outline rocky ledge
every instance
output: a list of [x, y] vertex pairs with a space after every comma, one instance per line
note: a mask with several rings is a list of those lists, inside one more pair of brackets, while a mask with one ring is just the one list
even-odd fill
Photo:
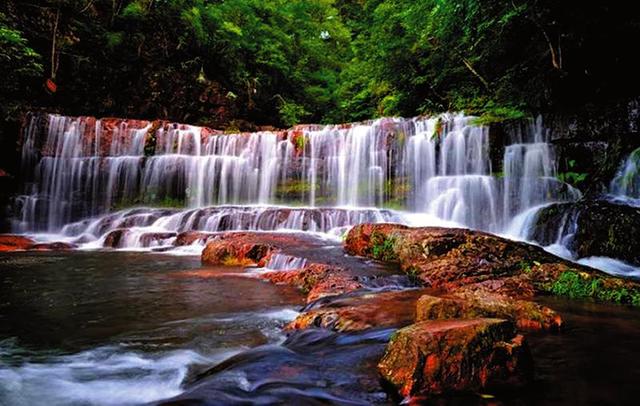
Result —
[[7, 234], [3, 235], [0, 235], [0, 252], [27, 251], [25, 250], [36, 251], [53, 251], [70, 250], [77, 247], [75, 245], [63, 242], [39, 243], [27, 237], [16, 235]]
[[379, 328], [398, 328], [377, 367], [381, 377], [397, 389], [398, 394], [412, 401], [456, 391], [478, 391], [502, 386], [525, 385], [533, 375], [533, 364], [524, 334], [530, 330], [559, 331], [562, 327], [562, 318], [557, 312], [536, 302], [536, 297], [552, 294], [587, 299], [640, 305], [640, 288], [636, 282], [615, 277], [560, 259], [535, 246], [501, 238], [490, 234], [462, 229], [428, 228], [412, 228], [395, 224], [362, 224], [349, 231], [343, 249], [353, 256], [364, 257], [359, 262], [370, 268], [382, 263], [387, 264], [389, 273], [403, 273], [414, 283], [402, 287], [389, 285], [372, 288], [362, 271], [344, 258], [317, 254], [323, 247], [300, 235], [269, 233], [231, 233], [210, 238], [202, 257], [204, 264], [266, 266], [275, 256], [307, 253], [312, 257], [297, 269], [265, 270], [257, 274], [266, 280], [298, 286], [307, 296], [308, 304], [297, 318], [284, 328], [288, 331], [317, 328], [347, 333]]

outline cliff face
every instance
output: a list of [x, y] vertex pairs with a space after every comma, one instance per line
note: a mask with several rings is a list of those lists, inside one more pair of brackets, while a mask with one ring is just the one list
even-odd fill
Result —
[[629, 153], [640, 146], [640, 97], [629, 100], [600, 106], [587, 105], [580, 111], [572, 113], [551, 113], [543, 116], [544, 123], [551, 131], [553, 143], [556, 147], [559, 167], [559, 172], [571, 172], [588, 174], [582, 185], [577, 185], [588, 195], [597, 195], [607, 189], [619, 166]]

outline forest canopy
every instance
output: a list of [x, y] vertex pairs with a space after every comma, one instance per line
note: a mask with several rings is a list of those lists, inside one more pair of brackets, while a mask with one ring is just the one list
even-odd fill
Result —
[[415, 0], [5, 0], [0, 6], [0, 69], [0, 114], [7, 121], [30, 109], [43, 108], [64, 113], [169, 119], [230, 129], [250, 129], [258, 125], [289, 126], [303, 122], [341, 122], [368, 119], [384, 115], [411, 115], [448, 110], [461, 110], [482, 115], [487, 120], [502, 120], [551, 109], [572, 109], [582, 105], [627, 97], [638, 93], [633, 52], [627, 51], [629, 41], [640, 37], [640, 20], [621, 2], [535, 1]]

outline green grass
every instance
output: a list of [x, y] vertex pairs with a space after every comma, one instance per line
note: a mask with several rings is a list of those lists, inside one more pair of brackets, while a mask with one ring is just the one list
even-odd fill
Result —
[[559, 296], [564, 296], [573, 299], [592, 299], [597, 301], [624, 304], [630, 304], [634, 306], [640, 306], [640, 290], [626, 287], [621, 283], [609, 283], [604, 279], [598, 276], [588, 274], [574, 271], [568, 271], [561, 274], [559, 278], [551, 285], [550, 292]]
[[397, 254], [395, 253], [394, 246], [396, 239], [393, 237], [386, 237], [373, 235], [372, 239], [374, 242], [372, 249], [372, 254], [374, 258], [382, 261], [389, 262], [397, 262], [398, 260]]

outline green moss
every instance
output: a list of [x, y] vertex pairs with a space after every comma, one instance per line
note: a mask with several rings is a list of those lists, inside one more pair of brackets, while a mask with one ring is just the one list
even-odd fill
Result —
[[165, 196], [164, 198], [157, 200], [154, 196], [154, 198], [147, 197], [143, 198], [129, 199], [122, 199], [112, 204], [111, 208], [113, 211], [117, 211], [133, 207], [140, 206], [150, 206], [160, 208], [183, 208], [186, 206], [184, 200], [182, 199]]
[[276, 195], [299, 195], [306, 194], [310, 193], [313, 189], [318, 189], [317, 184], [313, 184], [307, 181], [301, 180], [293, 180], [278, 184], [276, 191]]
[[634, 306], [640, 306], [640, 290], [636, 288], [626, 286], [622, 281], [618, 280], [612, 281], [608, 281], [599, 276], [577, 271], [568, 271], [561, 274], [559, 278], [550, 286], [550, 292], [556, 295], [568, 297], [572, 299], [592, 299], [597, 301], [624, 304], [630, 304]]
[[471, 121], [471, 125], [482, 126], [508, 121], [524, 119], [527, 116], [525, 112], [516, 107], [510, 106], [497, 106], [492, 104], [488, 104], [481, 109], [482, 113], [480, 116]]
[[305, 147], [307, 142], [307, 138], [303, 135], [301, 135], [293, 138], [293, 142], [295, 146], [296, 150], [300, 150], [300, 151], [304, 150]]
[[397, 262], [398, 260], [397, 254], [395, 253], [394, 246], [396, 242], [396, 238], [392, 236], [386, 237], [382, 235], [374, 233], [372, 236], [372, 240], [373, 244], [372, 249], [372, 254], [375, 259], [381, 260], [387, 262]]

